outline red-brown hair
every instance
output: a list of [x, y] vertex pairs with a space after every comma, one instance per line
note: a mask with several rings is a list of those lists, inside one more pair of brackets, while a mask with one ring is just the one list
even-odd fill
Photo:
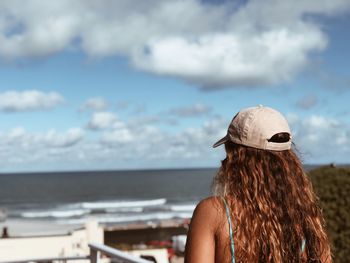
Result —
[[[239, 202], [241, 208], [238, 214], [232, 215], [234, 230], [234, 239], [240, 241], [235, 247], [235, 254], [236, 262], [267, 262], [272, 263], [291, 262], [331, 262], [330, 248], [328, 239], [324, 227], [325, 223], [318, 205], [318, 200], [313, 191], [311, 183], [304, 171], [301, 162], [293, 150], [277, 151], [262, 150], [227, 142], [225, 146], [227, 156], [224, 160], [214, 180], [214, 191], [227, 199], [231, 207], [231, 211], [235, 211], [235, 202]], [[306, 242], [305, 251], [301, 254], [301, 246], [304, 239]]]

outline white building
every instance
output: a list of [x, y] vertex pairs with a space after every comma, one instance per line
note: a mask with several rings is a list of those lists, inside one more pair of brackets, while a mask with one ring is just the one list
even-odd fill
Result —
[[[18, 237], [0, 238], [0, 262], [41, 258], [69, 257], [78, 256], [86, 256], [90, 254], [88, 244], [93, 243], [103, 244], [104, 242], [103, 228], [99, 226], [96, 221], [91, 221], [86, 224], [85, 228], [75, 230], [69, 233], [58, 235], [36, 236]], [[85, 263], [86, 261], [80, 261]], [[73, 262], [79, 262], [78, 260]]]
[[[50, 259], [59, 258], [80, 257], [85, 259], [71, 261], [75, 263], [84, 263], [92, 259], [87, 256], [91, 256], [90, 251], [89, 244], [98, 244], [103, 255], [103, 251], [107, 252], [106, 254], [113, 257], [124, 257], [126, 262], [147, 262], [139, 258], [141, 256], [151, 256], [158, 263], [169, 263], [168, 258], [168, 254], [166, 249], [144, 249], [129, 251], [125, 253], [103, 245], [104, 243], [104, 230], [94, 221], [90, 221], [85, 226], [85, 228], [74, 230], [66, 234], [31, 236], [24, 236], [0, 238], [0, 262], [2, 263], [10, 261], [29, 261], [37, 259]], [[112, 261], [107, 257], [99, 258], [99, 262], [106, 263]], [[127, 254], [137, 257], [134, 259], [128, 258]]]

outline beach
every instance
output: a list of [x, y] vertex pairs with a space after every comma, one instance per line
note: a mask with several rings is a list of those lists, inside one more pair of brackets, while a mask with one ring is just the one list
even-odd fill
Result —
[[[79, 254], [88, 254], [88, 235], [82, 234], [81, 231], [89, 221], [96, 222], [101, 229], [103, 236], [101, 243], [125, 251], [133, 251], [141, 249], [164, 249], [181, 263], [183, 251], [173, 249], [174, 238], [181, 237], [177, 240], [182, 240], [187, 232], [189, 220], [197, 203], [203, 198], [209, 195], [212, 178], [215, 173], [215, 169], [179, 169], [173, 170], [94, 172], [11, 174], [0, 174], [0, 207], [6, 216], [4, 221], [0, 222], [0, 231], [6, 226], [8, 236], [23, 246], [26, 239], [34, 238], [38, 242], [49, 237], [48, 245], [54, 239], [60, 240], [65, 239], [64, 243], [71, 242], [83, 242], [80, 246], [86, 249]], [[61, 243], [57, 241], [50, 246], [57, 247]], [[79, 253], [65, 248], [66, 253]], [[36, 254], [40, 256], [41, 250]]]

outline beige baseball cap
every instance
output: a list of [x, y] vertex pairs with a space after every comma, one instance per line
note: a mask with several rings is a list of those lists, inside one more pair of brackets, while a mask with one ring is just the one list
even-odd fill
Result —
[[[288, 123], [281, 113], [271, 108], [258, 105], [260, 106], [243, 109], [237, 113], [230, 123], [226, 136], [221, 139], [212, 146], [216, 147], [228, 141], [231, 141], [238, 144], [265, 150], [272, 150], [279, 151], [288, 150], [291, 148], [291, 132]], [[268, 140], [277, 133], [288, 133], [290, 137], [289, 141], [285, 142], [272, 142]]]

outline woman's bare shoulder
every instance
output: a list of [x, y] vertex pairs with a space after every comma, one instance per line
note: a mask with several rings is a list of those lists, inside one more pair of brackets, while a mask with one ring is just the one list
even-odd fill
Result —
[[214, 204], [215, 206], [219, 205], [219, 207], [222, 202], [221, 198], [218, 196], [211, 196], [209, 197], [208, 197], [204, 199], [203, 199], [198, 203], [197, 207], [209, 208], [213, 206]]
[[196, 207], [193, 216], [192, 220], [199, 221], [200, 221], [209, 226], [215, 231], [217, 226], [217, 223], [221, 221], [222, 219], [223, 209], [223, 205], [222, 201], [219, 197], [215, 196], [211, 196], [200, 201]]
[[198, 263], [196, 262], [205, 263], [215, 263], [215, 247], [216, 237], [217, 223], [219, 216], [220, 218], [218, 211], [220, 208], [219, 198], [215, 197], [210, 197], [200, 201], [196, 207], [191, 220], [189, 231], [187, 237], [186, 247], [185, 252], [185, 262], [190, 263]]

